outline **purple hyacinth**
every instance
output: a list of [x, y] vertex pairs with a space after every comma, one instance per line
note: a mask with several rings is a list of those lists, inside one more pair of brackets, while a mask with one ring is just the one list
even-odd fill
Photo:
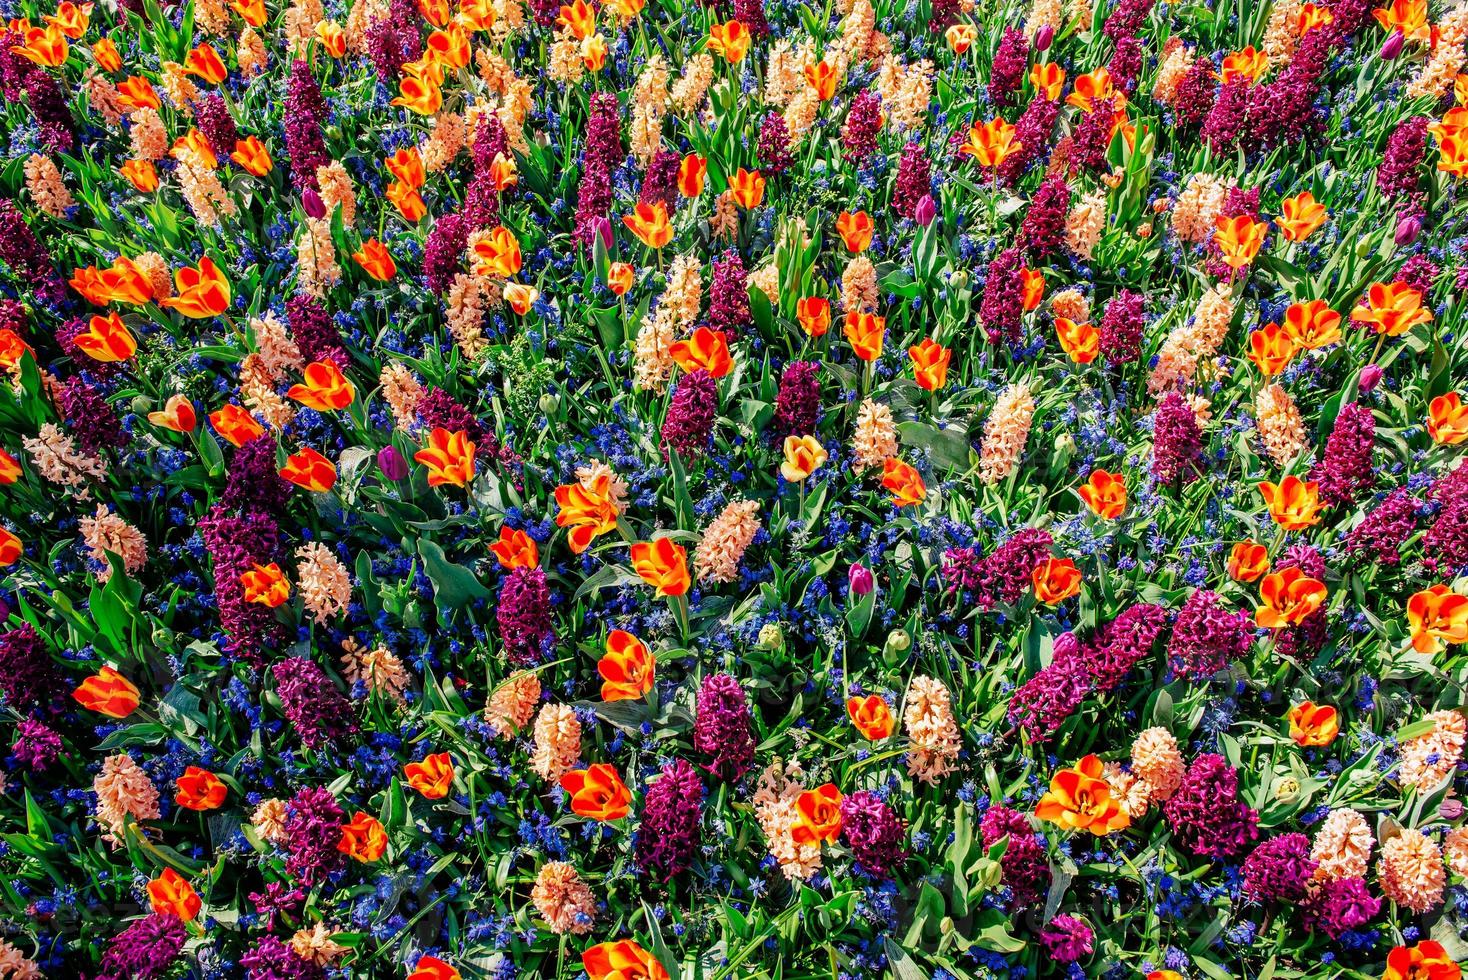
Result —
[[745, 25], [753, 39], [759, 40], [770, 36], [771, 32], [764, 10], [763, 0], [734, 0], [733, 7], [734, 18], [738, 20]]
[[961, 590], [971, 592], [976, 592], [983, 580], [983, 556], [969, 546], [946, 549], [941, 563], [940, 572], [949, 593]]
[[1059, 963], [1073, 963], [1092, 953], [1094, 936], [1092, 929], [1082, 920], [1066, 913], [1054, 917], [1040, 932], [1040, 941], [1050, 956]]
[[1169, 485], [1190, 483], [1198, 477], [1202, 460], [1202, 439], [1194, 412], [1179, 392], [1171, 391], [1164, 396], [1154, 415], [1154, 437], [1150, 471], [1159, 483]]
[[386, 17], [375, 20], [368, 28], [366, 34], [366, 46], [368, 55], [380, 80], [385, 83], [392, 83], [401, 72], [403, 65], [417, 60], [422, 54], [421, 26], [422, 20], [421, 7], [413, 0], [390, 0]]
[[636, 861], [638, 868], [664, 882], [688, 869], [699, 845], [704, 788], [694, 767], [682, 758], [662, 767], [662, 777], [651, 784], [646, 793], [636, 840]]
[[[1289, 64], [1271, 81], [1248, 90], [1248, 142], [1267, 149], [1299, 142], [1322, 133], [1324, 118], [1316, 104], [1322, 78], [1330, 63], [1337, 34], [1330, 29], [1317, 29], [1304, 34]], [[1231, 83], [1226, 90], [1238, 83]]]
[[1103, 26], [1103, 34], [1114, 42], [1118, 42], [1124, 38], [1134, 36], [1140, 32], [1150, 13], [1155, 0], [1120, 0], [1108, 16]]
[[12, 752], [17, 762], [34, 772], [44, 772], [59, 759], [62, 747], [61, 735], [44, 723], [30, 718], [24, 718], [17, 725], [17, 738], [12, 747]]
[[311, 362], [330, 361], [344, 372], [350, 365], [350, 360], [341, 342], [340, 332], [331, 316], [316, 298], [306, 293], [297, 293], [286, 301], [286, 312], [291, 334], [304, 358]]
[[1190, 765], [1178, 792], [1164, 804], [1164, 811], [1175, 842], [1189, 852], [1199, 856], [1229, 859], [1237, 858], [1258, 836], [1258, 813], [1239, 799], [1237, 773], [1219, 754], [1202, 754]]
[[732, 345], [752, 322], [749, 303], [747, 276], [742, 260], [736, 251], [730, 249], [712, 263], [712, 278], [709, 291], [710, 301], [708, 324], [711, 329], [723, 332], [727, 343]]
[[1430, 121], [1429, 117], [1417, 115], [1407, 118], [1397, 125], [1388, 138], [1382, 161], [1377, 167], [1376, 176], [1377, 187], [1384, 196], [1392, 197], [1407, 195], [1416, 191], [1419, 185], [1421, 168], [1427, 145], [1427, 127]]
[[675, 385], [661, 430], [661, 441], [665, 451], [675, 451], [685, 460], [697, 459], [708, 450], [714, 425], [718, 417], [718, 397], [717, 382], [706, 369], [701, 368], [682, 377]]
[[1080, 649], [1079, 656], [1088, 671], [1094, 689], [1103, 693], [1112, 690], [1121, 683], [1137, 663], [1151, 655], [1153, 648], [1168, 626], [1169, 614], [1165, 608], [1156, 604], [1138, 603], [1129, 607], [1097, 631]]
[[1013, 95], [1021, 89], [1028, 66], [1029, 45], [1023, 30], [1008, 26], [1002, 33], [999, 45], [994, 54], [987, 89], [990, 100], [1001, 106], [1008, 106]]
[[506, 575], [501, 586], [496, 617], [506, 656], [513, 666], [524, 666], [539, 662], [555, 643], [555, 635], [551, 596], [544, 571], [539, 568], [516, 567]]
[[765, 115], [760, 127], [757, 145], [757, 155], [762, 168], [772, 174], [782, 174], [794, 161], [790, 148], [790, 141], [788, 127], [781, 112], [771, 111]]
[[998, 179], [1006, 185], [1013, 185], [1026, 173], [1035, 162], [1043, 158], [1048, 147], [1060, 112], [1060, 102], [1036, 95], [1016, 122], [1014, 136], [1020, 147], [1004, 160], [998, 170]]
[[23, 84], [25, 101], [36, 124], [42, 145], [52, 153], [71, 152], [76, 143], [75, 126], [66, 94], [54, 79], [44, 71], [36, 68], [27, 75]]
[[1323, 932], [1332, 939], [1337, 939], [1345, 932], [1358, 929], [1371, 921], [1380, 912], [1381, 900], [1372, 896], [1363, 878], [1345, 878], [1319, 882], [1309, 892], [1301, 905], [1301, 920], [1308, 930]]
[[281, 533], [275, 520], [266, 510], [251, 507], [236, 516], [221, 506], [216, 506], [197, 524], [214, 562], [214, 593], [221, 626], [228, 637], [227, 649], [230, 653], [258, 666], [263, 660], [264, 648], [278, 644], [284, 632], [272, 610], [262, 604], [246, 602], [240, 578], [256, 564], [267, 564], [278, 559], [282, 545]]
[[78, 447], [87, 455], [97, 456], [107, 449], [118, 449], [127, 445], [128, 438], [121, 421], [103, 393], [78, 376], [74, 376], [61, 385], [55, 395], [57, 406], [77, 440]]
[[354, 734], [357, 728], [352, 706], [320, 666], [305, 657], [292, 657], [275, 664], [271, 671], [283, 711], [305, 746], [311, 749], [320, 749], [329, 742]]
[[1375, 478], [1372, 463], [1372, 454], [1375, 432], [1374, 416], [1369, 408], [1354, 402], [1340, 409], [1328, 438], [1322, 459], [1312, 469], [1308, 478], [1317, 482], [1320, 500], [1327, 506], [1353, 506], [1359, 495], [1372, 489]]
[[941, 34], [956, 22], [963, 8], [961, 0], [932, 0], [930, 6], [931, 14], [927, 27], [930, 32]]
[[1116, 100], [1098, 100], [1091, 111], [1081, 116], [1072, 133], [1069, 158], [1072, 173], [1078, 165], [1100, 175], [1110, 171], [1107, 155], [1113, 133], [1116, 110]]
[[1243, 890], [1247, 896], [1260, 903], [1279, 902], [1296, 903], [1305, 897], [1307, 888], [1318, 865], [1310, 858], [1311, 844], [1307, 836], [1300, 833], [1288, 833], [1274, 837], [1259, 844], [1245, 861], [1242, 868]]
[[576, 239], [584, 247], [591, 247], [599, 226], [608, 214], [613, 198], [612, 175], [626, 157], [620, 134], [620, 109], [615, 93], [598, 93], [592, 97], [583, 157], [576, 216]]
[[1143, 67], [1144, 52], [1141, 40], [1133, 35], [1118, 40], [1107, 66], [1108, 71], [1117, 87], [1129, 94], [1135, 90], [1138, 79]]
[[1227, 610], [1218, 594], [1206, 589], [1196, 589], [1187, 599], [1178, 614], [1168, 647], [1169, 660], [1178, 677], [1204, 680], [1228, 668], [1231, 664], [1247, 655], [1253, 639], [1252, 620], [1247, 613]]
[[975, 598], [981, 608], [988, 609], [997, 603], [1016, 604], [1032, 587], [1031, 572], [1049, 557], [1053, 539], [1047, 531], [1037, 528], [1023, 528], [1009, 538], [984, 559]]
[[888, 879], [905, 856], [904, 846], [905, 832], [902, 823], [888, 803], [870, 791], [860, 790], [843, 797], [840, 806], [841, 825], [840, 832], [841, 840], [846, 844], [859, 868], [876, 879]]
[[882, 124], [881, 96], [870, 90], [863, 90], [853, 98], [842, 132], [843, 158], [851, 163], [861, 165], [875, 152], [877, 145], [877, 135]]
[[909, 220], [915, 220], [918, 202], [931, 192], [931, 164], [920, 141], [913, 140], [904, 145], [900, 160], [892, 198], [892, 207], [900, 216]]
[[1398, 565], [1401, 561], [1401, 548], [1416, 531], [1417, 515], [1423, 504], [1405, 488], [1395, 489], [1365, 515], [1362, 521], [1347, 534], [1345, 546], [1347, 553], [1372, 563], [1388, 566]]
[[772, 439], [779, 445], [788, 435], [803, 436], [815, 433], [821, 414], [819, 372], [820, 364], [815, 361], [796, 361], [788, 364], [783, 371], [770, 430]]
[[640, 192], [639, 202], [649, 204], [662, 203], [670, 216], [676, 209], [679, 197], [678, 184], [678, 176], [682, 158], [677, 152], [669, 149], [660, 149], [654, 155], [648, 167]]
[[292, 182], [298, 191], [316, 185], [316, 168], [330, 162], [320, 127], [327, 116], [327, 109], [319, 87], [307, 62], [299, 59], [292, 62], [284, 108], [285, 140]]
[[1424, 297], [1424, 302], [1430, 305], [1430, 299], [1435, 282], [1441, 273], [1439, 268], [1426, 254], [1417, 254], [1408, 259], [1397, 272], [1396, 279], [1417, 290]]
[[1108, 365], [1114, 367], [1137, 360], [1140, 355], [1140, 346], [1144, 325], [1145, 298], [1142, 294], [1128, 289], [1122, 289], [1107, 302], [1098, 329], [1099, 348]]
[[59, 692], [68, 687], [52, 658], [45, 640], [28, 621], [0, 634], [0, 691], [4, 692], [7, 707], [24, 716], [31, 716], [52, 705]]
[[289, 944], [274, 936], [264, 935], [250, 952], [241, 957], [239, 964], [247, 969], [247, 980], [323, 980], [325, 973], [324, 968], [297, 955]]
[[479, 419], [467, 408], [442, 389], [435, 386], [429, 388], [419, 400], [416, 410], [419, 419], [427, 429], [441, 428], [451, 432], [464, 431], [468, 439], [476, 444], [476, 450], [490, 457], [496, 453], [494, 434], [487, 431]]
[[1248, 122], [1249, 97], [1250, 83], [1245, 79], [1237, 79], [1223, 84], [1203, 123], [1200, 137], [1217, 154], [1231, 154], [1239, 141]]
[[1197, 126], [1210, 116], [1215, 101], [1215, 66], [1209, 58], [1199, 58], [1184, 74], [1178, 83], [1173, 103], [1174, 115], [1180, 127], [1190, 127]]
[[1008, 841], [1000, 862], [1002, 883], [1010, 892], [1008, 907], [1012, 911], [1032, 906], [1041, 901], [1049, 891], [1051, 876], [1044, 844], [1035, 832], [1027, 815], [1001, 805], [994, 805], [986, 810], [980, 825], [981, 842], [986, 851], [1007, 835]]
[[286, 836], [287, 872], [307, 889], [322, 882], [333, 873], [345, 867], [346, 854], [338, 849], [345, 814], [330, 791], [323, 787], [303, 787], [288, 802], [284, 831]]
[[220, 505], [231, 510], [253, 505], [261, 507], [277, 515], [283, 514], [295, 487], [280, 476], [276, 461], [276, 442], [267, 434], [263, 433], [237, 449], [230, 460], [225, 489], [218, 500]]
[[1085, 660], [1080, 656], [1080, 646], [1074, 633], [1064, 633], [1054, 640], [1052, 661], [1016, 690], [1011, 698], [1007, 714], [1011, 723], [1023, 729], [1032, 741], [1047, 740], [1080, 706], [1092, 690], [1093, 680]]
[[744, 691], [737, 680], [729, 674], [719, 673], [705, 676], [696, 701], [696, 721], [694, 733], [694, 746], [697, 751], [709, 757], [712, 761], [704, 768], [726, 782], [738, 780], [753, 765], [755, 748], [750, 714]]
[[979, 311], [979, 318], [990, 344], [1007, 343], [1013, 347], [1021, 342], [1022, 318], [1024, 313], [1022, 276], [1023, 262], [1019, 249], [1011, 247], [1000, 252], [989, 264]]
[[435, 221], [424, 243], [422, 265], [424, 278], [429, 288], [439, 294], [446, 293], [456, 277], [464, 270], [463, 262], [469, 236], [472, 230], [467, 219], [458, 212], [442, 216]]
[[1023, 219], [1020, 231], [1020, 240], [1023, 247], [1030, 255], [1040, 258], [1063, 252], [1066, 241], [1066, 221], [1070, 206], [1071, 192], [1063, 176], [1057, 172], [1045, 178], [1039, 186]]
[[177, 959], [187, 938], [187, 927], [177, 915], [153, 913], [138, 920], [110, 939], [94, 980], [156, 980], [167, 973]]
[[204, 136], [215, 153], [222, 160], [227, 159], [239, 137], [236, 125], [222, 96], [214, 93], [194, 103], [195, 120], [200, 131]]

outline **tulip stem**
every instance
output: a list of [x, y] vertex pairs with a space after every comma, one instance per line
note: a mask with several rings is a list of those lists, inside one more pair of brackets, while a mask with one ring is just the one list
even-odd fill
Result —
[[680, 627], [680, 636], [686, 648], [690, 637], [689, 626], [690, 621], [689, 602], [686, 594], [670, 596], [670, 604]]

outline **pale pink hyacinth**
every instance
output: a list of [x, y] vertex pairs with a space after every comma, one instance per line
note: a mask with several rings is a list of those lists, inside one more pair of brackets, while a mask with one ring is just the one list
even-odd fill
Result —
[[120, 517], [100, 502], [93, 516], [79, 519], [78, 525], [92, 559], [100, 566], [96, 574], [99, 581], [107, 582], [113, 572], [107, 557], [107, 552], [111, 552], [120, 558], [127, 573], [132, 574], [142, 569], [146, 562], [148, 554], [146, 539], [138, 529]]
[[498, 737], [507, 738], [516, 734], [530, 723], [543, 690], [537, 676], [529, 672], [521, 672], [511, 676], [493, 692], [486, 705], [485, 718]]
[[351, 180], [344, 166], [337, 160], [317, 167], [316, 175], [320, 196], [327, 209], [328, 217], [336, 208], [341, 207], [343, 224], [349, 227], [355, 223], [357, 199]]
[[249, 353], [239, 365], [239, 390], [241, 401], [250, 412], [263, 420], [268, 427], [277, 431], [284, 430], [294, 419], [296, 414], [295, 407], [277, 392], [276, 384], [259, 353]]
[[1318, 866], [1314, 877], [1325, 880], [1334, 880], [1365, 877], [1374, 840], [1370, 826], [1361, 814], [1351, 809], [1339, 809], [1331, 812], [1322, 823], [1315, 836], [1310, 857]]
[[684, 114], [694, 113], [701, 106], [714, 77], [714, 63], [712, 55], [707, 52], [700, 52], [685, 62], [681, 77], [672, 85], [671, 98], [674, 108]]
[[341, 281], [342, 273], [336, 257], [335, 245], [331, 233], [331, 221], [325, 218], [318, 219], [306, 216], [296, 240], [296, 284], [298, 288], [319, 299], [325, 296], [326, 292]]
[[1442, 852], [1433, 840], [1416, 829], [1404, 829], [1382, 845], [1378, 865], [1378, 879], [1384, 895], [1398, 904], [1419, 914], [1431, 912], [1442, 904], [1446, 877]]
[[532, 769], [545, 780], [554, 783], [577, 762], [581, 752], [581, 727], [572, 710], [564, 704], [548, 703], [540, 711], [536, 718], [534, 726], [534, 738], [535, 746], [531, 760]]
[[268, 63], [268, 52], [262, 39], [253, 28], [245, 25], [238, 36], [236, 44], [236, 61], [242, 76], [248, 79], [264, 71]]
[[1204, 291], [1192, 317], [1172, 330], [1162, 346], [1148, 380], [1148, 392], [1156, 397], [1176, 388], [1185, 387], [1191, 384], [1200, 366], [1215, 357], [1227, 338], [1228, 329], [1232, 321], [1235, 303], [1227, 287], [1216, 286]]
[[914, 778], [931, 785], [954, 768], [961, 746], [961, 736], [953, 714], [951, 694], [941, 682], [931, 677], [921, 675], [913, 677], [907, 692], [903, 720], [909, 739], [907, 770]]
[[1452, 828], [1445, 836], [1443, 847], [1444, 856], [1449, 867], [1459, 877], [1468, 878], [1468, 826]]
[[1152, 93], [1153, 100], [1163, 105], [1171, 105], [1176, 97], [1178, 85], [1194, 65], [1195, 57], [1192, 49], [1183, 44], [1180, 38], [1174, 36], [1168, 40], [1162, 61], [1158, 69]]
[[295, 955], [308, 962], [320, 967], [330, 966], [350, 949], [334, 941], [333, 937], [336, 933], [321, 922], [316, 922], [311, 927], [298, 929], [293, 935], [289, 944]]
[[555, 935], [584, 935], [593, 929], [597, 900], [571, 864], [554, 860], [545, 864], [539, 871], [530, 897], [536, 909]]
[[1089, 322], [1090, 316], [1090, 305], [1084, 294], [1072, 286], [1055, 293], [1050, 300], [1051, 313], [1056, 317], [1062, 317], [1077, 323]]
[[309, 542], [296, 549], [295, 555], [298, 560], [298, 584], [304, 607], [319, 625], [344, 611], [350, 602], [352, 591], [351, 577], [343, 563], [327, 548], [319, 542]]
[[35, 962], [27, 957], [7, 940], [0, 940], [0, 980], [43, 980], [44, 975]]
[[49, 482], [79, 490], [78, 497], [86, 500], [90, 495], [89, 480], [100, 480], [106, 476], [106, 467], [100, 458], [87, 455], [78, 450], [72, 437], [51, 422], [42, 424], [36, 437], [23, 437], [22, 443], [38, 473]]
[[50, 157], [33, 153], [26, 160], [23, 167], [28, 191], [35, 205], [41, 210], [55, 218], [62, 218], [77, 203], [64, 183], [58, 167]]
[[1284, 467], [1308, 446], [1308, 439], [1303, 419], [1293, 399], [1281, 385], [1274, 383], [1266, 386], [1258, 392], [1255, 402], [1256, 426], [1265, 452], [1277, 466]]
[[1097, 190], [1080, 198], [1071, 208], [1066, 217], [1065, 229], [1067, 248], [1077, 257], [1083, 260], [1090, 260], [1105, 228], [1107, 217], [1107, 203], [1104, 191]]
[[144, 106], [132, 112], [129, 117], [130, 157], [150, 162], [156, 162], [164, 158], [168, 153], [170, 143], [166, 127], [158, 111], [150, 107]]
[[895, 424], [891, 409], [867, 397], [859, 407], [852, 442], [854, 464], [859, 470], [882, 466], [886, 460], [895, 457], [898, 451]]
[[104, 839], [115, 845], [124, 831], [128, 816], [139, 822], [160, 819], [159, 794], [148, 775], [131, 757], [124, 753], [115, 753], [105, 759], [101, 770], [94, 779], [93, 790], [97, 799], [95, 817], [104, 830]]
[[822, 867], [822, 854], [819, 842], [802, 843], [794, 839], [793, 832], [799, 821], [796, 801], [805, 788], [803, 784], [804, 773], [797, 761], [793, 760], [784, 765], [777, 759], [762, 772], [752, 801], [757, 820], [765, 837], [768, 850], [778, 863], [789, 881], [804, 881], [813, 876]]
[[1166, 728], [1154, 727], [1141, 732], [1134, 741], [1130, 752], [1132, 771], [1149, 786], [1149, 797], [1158, 803], [1168, 801], [1181, 786], [1186, 773], [1186, 768], [1177, 741]]
[[368, 692], [378, 694], [400, 705], [405, 704], [405, 693], [411, 684], [411, 675], [399, 657], [381, 646], [368, 650], [349, 636], [342, 643], [343, 653], [342, 657], [344, 678], [353, 686], [361, 682]]
[[1174, 231], [1182, 241], [1193, 244], [1209, 241], [1215, 233], [1215, 219], [1221, 212], [1227, 192], [1232, 185], [1230, 181], [1212, 174], [1201, 173], [1191, 176], [1173, 206], [1171, 221]]
[[750, 500], [731, 501], [706, 529], [694, 555], [694, 567], [699, 581], [709, 580], [725, 584], [736, 581], [739, 576], [739, 563], [761, 527], [758, 517], [760, 503]]
[[386, 366], [379, 375], [379, 383], [384, 399], [388, 403], [396, 428], [401, 431], [409, 431], [417, 424], [417, 406], [426, 393], [422, 384], [403, 363], [395, 361]]
[[1435, 787], [1449, 777], [1462, 758], [1468, 727], [1468, 719], [1456, 708], [1429, 713], [1423, 720], [1433, 722], [1434, 728], [1425, 734], [1402, 741], [1399, 747], [1399, 761], [1398, 778], [1403, 786], [1425, 790]]
[[1270, 15], [1261, 46], [1271, 65], [1277, 68], [1288, 64], [1297, 49], [1299, 37], [1297, 31], [1298, 18], [1302, 5], [1301, 0], [1276, 0], [1271, 6]]
[[478, 360], [488, 347], [488, 340], [484, 337], [483, 326], [488, 310], [501, 304], [501, 288], [483, 277], [460, 273], [452, 279], [445, 301], [447, 326], [461, 352], [471, 362]]
[[1408, 98], [1429, 97], [1440, 100], [1451, 91], [1456, 77], [1463, 69], [1468, 55], [1465, 51], [1465, 43], [1468, 39], [1468, 3], [1459, 3], [1440, 20], [1438, 36], [1427, 61], [1406, 87], [1405, 93]]
[[1148, 811], [1151, 801], [1151, 786], [1132, 771], [1124, 770], [1119, 764], [1112, 762], [1104, 764], [1103, 773], [1104, 778], [1110, 787], [1113, 797], [1118, 800], [1128, 815], [1134, 820], [1142, 818]]
[[287, 805], [284, 800], [276, 798], [267, 798], [259, 803], [252, 812], [250, 822], [255, 828], [261, 838], [268, 842], [278, 845], [284, 844], [289, 838], [286, 828], [288, 814]]
[[980, 477], [985, 484], [992, 485], [1007, 477], [1018, 462], [1027, 442], [1035, 410], [1035, 404], [1028, 385], [1023, 383], [1016, 383], [1008, 386], [1000, 395], [985, 422], [980, 457]]
[[875, 268], [870, 258], [863, 254], [850, 261], [843, 273], [840, 302], [842, 310], [848, 312], [869, 312], [876, 309], [879, 299], [879, 293]]

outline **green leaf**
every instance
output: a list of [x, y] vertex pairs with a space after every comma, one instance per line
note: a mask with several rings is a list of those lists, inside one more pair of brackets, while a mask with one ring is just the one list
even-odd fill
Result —
[[419, 538], [418, 550], [425, 563], [425, 571], [434, 588], [435, 598], [438, 603], [452, 609], [460, 608], [473, 600], [487, 598], [491, 594], [468, 568], [451, 562], [447, 559], [443, 550], [438, 544], [426, 538]]

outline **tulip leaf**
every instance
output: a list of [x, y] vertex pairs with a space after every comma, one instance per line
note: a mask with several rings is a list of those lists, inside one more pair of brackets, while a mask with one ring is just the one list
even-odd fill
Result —
[[458, 609], [474, 600], [488, 598], [491, 594], [468, 568], [449, 561], [438, 544], [426, 538], [419, 538], [418, 550], [425, 563], [425, 571], [434, 589], [435, 601], [451, 609]]

